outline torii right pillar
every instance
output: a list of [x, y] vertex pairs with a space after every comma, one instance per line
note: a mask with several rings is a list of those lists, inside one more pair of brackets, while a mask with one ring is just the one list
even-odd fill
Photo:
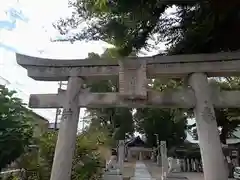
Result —
[[193, 73], [189, 78], [189, 83], [195, 93], [196, 103], [194, 110], [196, 121], [201, 153], [203, 165], [204, 177], [205, 180], [228, 180], [227, 168], [224, 161], [224, 157], [220, 140], [213, 104], [211, 98], [211, 94], [208, 82], [207, 75], [203, 73]]

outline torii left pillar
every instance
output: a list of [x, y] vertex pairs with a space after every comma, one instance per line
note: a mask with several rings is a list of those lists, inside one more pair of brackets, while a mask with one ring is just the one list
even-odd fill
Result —
[[60, 129], [58, 134], [58, 138], [56, 146], [55, 151], [54, 159], [52, 169], [51, 176], [50, 180], [70, 180], [71, 178], [72, 161], [75, 149], [76, 136], [79, 117], [79, 113], [80, 109], [78, 106], [79, 102], [79, 94], [81, 90], [82, 80], [81, 78], [77, 77], [70, 77], [68, 82], [66, 94], [66, 101], [64, 105], [63, 117], [61, 122]]

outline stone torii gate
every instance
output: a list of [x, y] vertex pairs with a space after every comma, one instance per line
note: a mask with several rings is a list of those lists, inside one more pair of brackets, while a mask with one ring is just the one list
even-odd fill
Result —
[[[18, 54], [16, 56], [18, 64], [19, 64], [28, 70], [28, 76], [36, 80], [45, 81], [68, 81], [67, 91], [59, 91], [58, 94], [31, 94], [29, 105], [32, 108], [64, 108], [64, 113], [59, 132], [55, 153], [51, 176], [51, 180], [70, 180], [72, 164], [72, 159], [75, 147], [76, 134], [80, 107], [92, 107], [96, 108], [111, 107], [130, 107], [183, 108], [194, 108], [203, 162], [205, 180], [227, 180], [227, 174], [221, 145], [218, 132], [214, 108], [235, 108], [240, 107], [240, 92], [236, 91], [221, 91], [216, 88], [209, 87], [208, 81], [207, 77], [228, 76], [240, 75], [240, 53], [219, 53], [215, 54], [178, 55], [174, 56], [161, 56], [137, 58], [125, 58], [118, 61], [114, 60], [92, 60], [88, 59], [80, 60], [63, 60], [45, 59]], [[185, 78], [189, 81], [184, 90], [156, 92], [147, 90], [147, 79], [151, 78], [164, 77], [172, 78]], [[115, 93], [91, 93], [84, 89], [84, 83], [93, 79], [107, 79], [113, 76], [119, 77], [119, 92]]]

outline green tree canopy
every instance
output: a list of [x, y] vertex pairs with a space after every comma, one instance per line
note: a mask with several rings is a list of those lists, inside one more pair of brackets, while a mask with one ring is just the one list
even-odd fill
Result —
[[146, 135], [147, 140], [148, 144], [152, 146], [156, 146], [156, 138], [155, 134], [157, 134], [159, 138], [160, 141], [167, 141], [168, 148], [169, 147], [171, 147], [176, 146], [182, 143], [183, 143], [186, 138], [186, 132], [187, 116], [178, 110], [166, 109], [159, 109], [155, 108], [155, 109], [146, 108], [144, 109], [137, 109], [137, 113], [136, 113], [135, 117], [137, 128], [138, 131]]
[[[70, 4], [76, 9], [71, 18], [59, 21], [56, 25], [62, 34], [68, 33], [72, 28], [77, 29], [83, 21], [88, 24], [80, 31], [69, 38], [73, 40], [86, 39], [92, 40], [101, 39], [116, 46], [121, 55], [125, 56], [130, 54], [134, 50], [138, 50], [144, 47], [150, 47], [148, 41], [151, 37], [156, 42], [168, 42], [170, 46], [169, 53], [175, 54], [184, 53], [191, 53], [214, 52], [233, 50], [239, 49], [239, 38], [238, 33], [240, 29], [239, 17], [240, 5], [239, 1], [233, 1], [227, 2], [223, 1], [209, 0], [199, 1], [201, 0], [178, 1], [166, 0], [168, 1], [148, 0], [141, 1], [125, 0], [114, 1], [110, 0], [97, 0], [99, 1], [89, 0], [85, 1], [81, 0], [77, 0]], [[169, 16], [165, 15], [169, 7], [174, 7], [175, 11], [174, 15]]]
[[23, 153], [25, 149], [30, 143], [32, 138], [33, 132], [33, 126], [32, 122], [33, 120], [29, 110], [24, 107], [24, 105], [20, 99], [14, 96], [16, 92], [8, 90], [5, 86], [0, 86], [0, 170], [18, 158]]

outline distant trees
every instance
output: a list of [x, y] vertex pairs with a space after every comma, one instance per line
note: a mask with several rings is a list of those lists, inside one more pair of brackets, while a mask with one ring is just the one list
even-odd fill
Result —
[[169, 147], [176, 146], [182, 143], [183, 143], [186, 138], [187, 117], [181, 112], [177, 110], [167, 109], [160, 109], [154, 108], [156, 109], [145, 108], [147, 109], [137, 109], [137, 111], [135, 117], [137, 128], [138, 131], [144, 133], [146, 136], [148, 145], [156, 146], [156, 138], [155, 134], [157, 134], [159, 138], [160, 141], [167, 141], [168, 148]]

